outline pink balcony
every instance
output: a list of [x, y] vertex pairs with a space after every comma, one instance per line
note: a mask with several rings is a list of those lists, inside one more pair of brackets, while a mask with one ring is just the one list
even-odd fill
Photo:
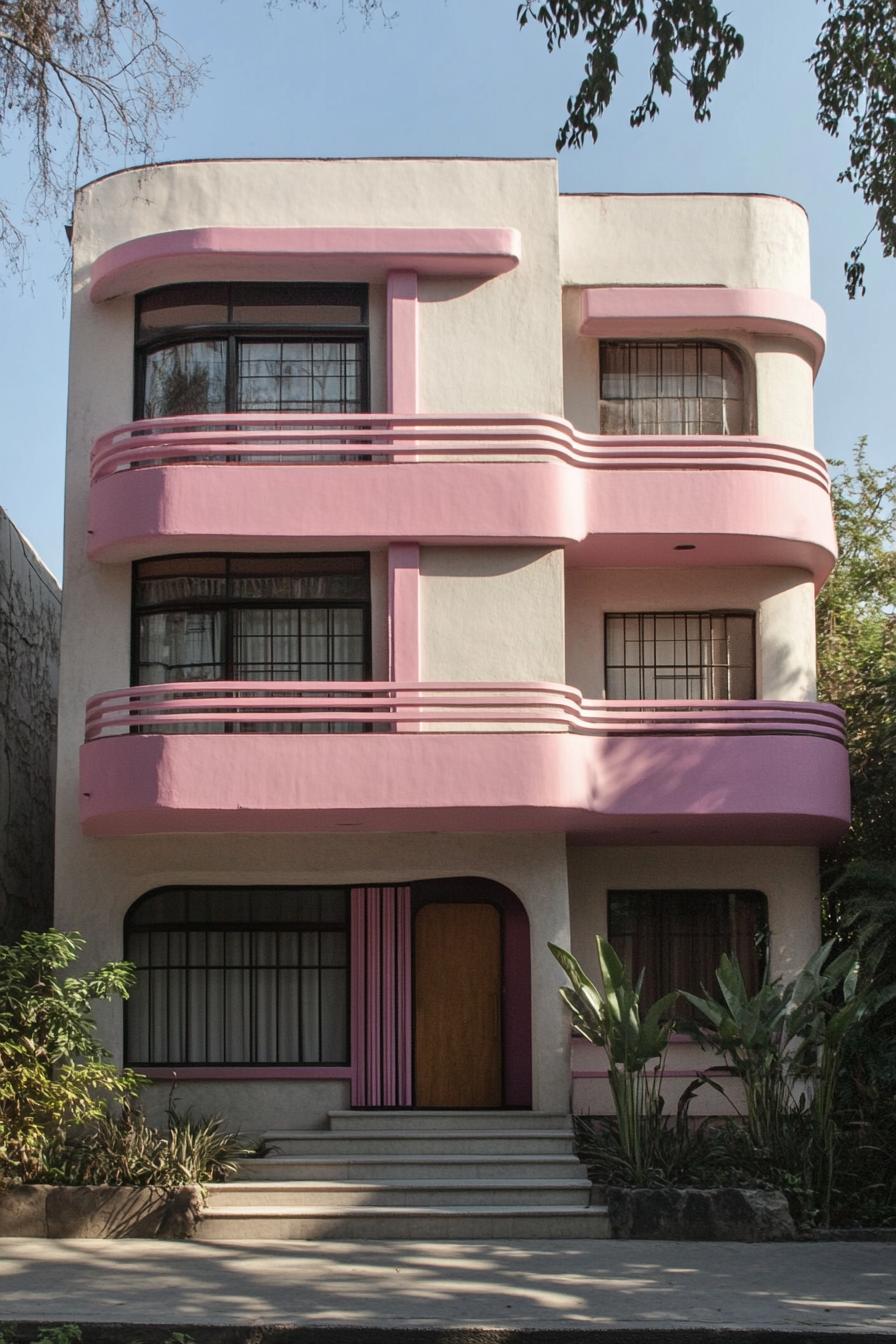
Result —
[[849, 820], [849, 785], [842, 713], [834, 706], [792, 702], [587, 702], [574, 688], [548, 684], [250, 683], [202, 682], [133, 687], [93, 697], [88, 703], [86, 741], [81, 754], [81, 825], [89, 836], [117, 836], [180, 832], [443, 831], [543, 831], [632, 843], [704, 843], [829, 844], [844, 832]]
[[191, 416], [136, 422], [101, 436], [92, 453], [88, 550], [93, 559], [116, 562], [188, 550], [269, 550], [320, 546], [359, 547], [405, 540], [433, 544], [536, 544], [568, 547], [571, 563], [627, 565], [789, 564], [811, 570], [819, 587], [830, 571], [836, 551], [827, 470], [817, 453], [748, 437], [599, 437], [580, 434], [565, 420], [538, 416], [317, 415], [245, 413], [234, 424], [234, 415]]

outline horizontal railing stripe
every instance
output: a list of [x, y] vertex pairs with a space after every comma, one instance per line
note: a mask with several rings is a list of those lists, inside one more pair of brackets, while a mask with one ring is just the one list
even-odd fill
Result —
[[515, 726], [520, 731], [566, 730], [573, 733], [608, 736], [654, 736], [809, 735], [845, 744], [844, 715], [837, 706], [797, 701], [587, 701], [576, 688], [544, 683], [232, 682], [170, 683], [130, 687], [90, 697], [86, 707], [86, 741], [137, 729], [232, 724], [379, 724], [412, 723], [474, 728]]
[[97, 438], [91, 456], [91, 480], [150, 465], [218, 464], [225, 466], [247, 465], [239, 459], [249, 457], [254, 465], [321, 465], [314, 457], [349, 455], [361, 460], [339, 462], [346, 468], [456, 457], [477, 459], [502, 454], [524, 459], [549, 457], [583, 468], [606, 470], [733, 469], [765, 470], [797, 476], [829, 491], [830, 483], [825, 462], [814, 450], [773, 443], [751, 436], [707, 437], [706, 441], [690, 436], [601, 436], [582, 433], [562, 418], [506, 415], [451, 416], [441, 415], [398, 416], [375, 413], [361, 415], [254, 413], [170, 417], [136, 421], [117, 428]]

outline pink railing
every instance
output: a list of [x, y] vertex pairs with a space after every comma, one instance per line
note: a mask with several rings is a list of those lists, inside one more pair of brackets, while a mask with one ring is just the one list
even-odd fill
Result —
[[243, 682], [173, 682], [167, 684], [137, 686], [93, 696], [87, 703], [86, 741], [138, 729], [206, 732], [216, 726], [291, 725], [297, 730], [314, 725], [391, 725], [402, 723], [476, 729], [557, 730], [596, 735], [678, 735], [682, 736], [779, 735], [818, 736], [845, 743], [844, 714], [836, 706], [806, 702], [774, 701], [626, 701], [586, 700], [576, 688], [548, 683]]
[[824, 460], [814, 451], [772, 443], [749, 436], [708, 437], [705, 441], [689, 436], [599, 436], [580, 433], [568, 421], [553, 417], [502, 415], [293, 414], [274, 412], [184, 416], [135, 421], [98, 437], [91, 455], [91, 480], [142, 467], [196, 463], [320, 465], [322, 457], [343, 466], [416, 462], [447, 456], [471, 459], [508, 455], [514, 458], [551, 458], [584, 468], [643, 470], [748, 467], [799, 476], [829, 491], [830, 483]]

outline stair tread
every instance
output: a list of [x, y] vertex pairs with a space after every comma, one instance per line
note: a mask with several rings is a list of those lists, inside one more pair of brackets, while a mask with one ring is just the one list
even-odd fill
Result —
[[262, 1135], [262, 1141], [293, 1140], [312, 1140], [319, 1141], [332, 1140], [357, 1142], [363, 1139], [388, 1139], [416, 1137], [430, 1139], [445, 1138], [466, 1140], [480, 1138], [494, 1139], [503, 1137], [518, 1138], [527, 1141], [534, 1137], [542, 1137], [572, 1139], [572, 1129], [509, 1129], [462, 1130], [454, 1129], [443, 1130], [422, 1128], [418, 1129], [409, 1126], [401, 1129], [393, 1130], [371, 1128], [366, 1130], [360, 1129], [351, 1132], [324, 1130], [290, 1131], [268, 1131]]
[[448, 1189], [504, 1190], [509, 1189], [575, 1189], [590, 1188], [591, 1182], [585, 1178], [558, 1178], [553, 1179], [515, 1180], [499, 1178], [491, 1179], [466, 1179], [444, 1180], [433, 1178], [413, 1178], [406, 1180], [350, 1180], [273, 1182], [231, 1181], [207, 1184], [209, 1191], [267, 1191], [295, 1189], [297, 1194], [304, 1190], [335, 1190]]
[[242, 1168], [254, 1163], [266, 1163], [272, 1165], [305, 1165], [364, 1164], [374, 1161], [378, 1164], [441, 1164], [445, 1165], [475, 1163], [548, 1164], [559, 1163], [581, 1165], [575, 1154], [499, 1154], [474, 1152], [457, 1154], [384, 1154], [373, 1157], [363, 1154], [336, 1155], [325, 1157], [282, 1154], [243, 1159], [241, 1163]]
[[562, 1215], [579, 1217], [586, 1216], [605, 1216], [607, 1211], [605, 1206], [533, 1205], [414, 1205], [342, 1207], [329, 1205], [319, 1206], [300, 1204], [295, 1206], [247, 1205], [226, 1205], [203, 1209], [202, 1219], [316, 1217], [346, 1218], [357, 1217], [367, 1218], [382, 1216], [391, 1218], [407, 1216], [438, 1217], [536, 1216], [541, 1217]]

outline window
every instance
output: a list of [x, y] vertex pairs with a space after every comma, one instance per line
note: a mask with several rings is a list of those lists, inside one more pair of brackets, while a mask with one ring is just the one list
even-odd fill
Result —
[[605, 618], [605, 650], [606, 694], [608, 699], [666, 699], [670, 700], [731, 699], [751, 699], [755, 697], [754, 618], [752, 614], [707, 612], [609, 614]]
[[368, 409], [367, 291], [364, 285], [316, 285], [208, 284], [170, 286], [138, 296], [136, 322], [137, 369], [135, 414], [139, 418], [220, 413], [235, 411], [360, 413]]
[[343, 888], [287, 888], [187, 887], [161, 890], [142, 897], [125, 917], [125, 957], [136, 966], [136, 985], [125, 1007], [126, 1063], [131, 1066], [344, 1064], [348, 1062], [348, 891]]
[[747, 431], [743, 366], [735, 353], [724, 346], [706, 342], [600, 342], [600, 421], [602, 434], [633, 435], [718, 435], [741, 434]]
[[[182, 556], [142, 561], [134, 566], [133, 685], [186, 681], [363, 681], [370, 677], [370, 627], [369, 557], [365, 554], [321, 554], [313, 555]], [[359, 730], [360, 724], [284, 724], [260, 725], [203, 725], [202, 731], [340, 731]], [[176, 731], [179, 725], [171, 724], [164, 731]]]
[[[672, 990], [685, 990], [698, 995], [704, 986], [710, 993], [716, 989], [715, 971], [724, 952], [737, 958], [750, 994], [759, 989], [765, 967], [767, 924], [765, 897], [757, 891], [693, 890], [636, 890], [608, 892], [608, 939], [635, 979], [644, 968], [643, 1002], [648, 1005]], [[683, 998], [677, 1005], [681, 1015], [689, 1015], [689, 1006]]]

